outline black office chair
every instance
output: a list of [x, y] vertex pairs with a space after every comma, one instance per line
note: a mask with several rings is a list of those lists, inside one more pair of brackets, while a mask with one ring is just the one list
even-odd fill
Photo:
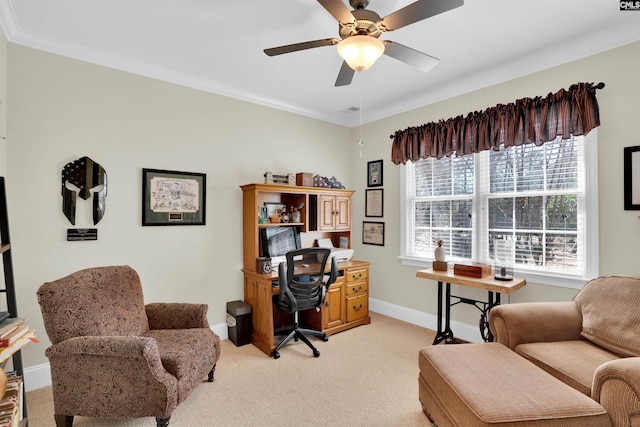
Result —
[[305, 335], [317, 336], [327, 342], [328, 338], [325, 333], [309, 329], [301, 328], [299, 324], [299, 312], [314, 308], [319, 311], [320, 307], [324, 303], [327, 290], [331, 284], [335, 282], [338, 274], [338, 267], [336, 259], [332, 256], [331, 263], [331, 270], [329, 275], [324, 274], [327, 260], [330, 254], [330, 249], [314, 247], [291, 251], [286, 254], [286, 263], [281, 263], [278, 268], [280, 293], [274, 297], [274, 305], [281, 311], [294, 314], [294, 325], [292, 330], [284, 332], [288, 335], [278, 344], [273, 354], [274, 360], [280, 357], [279, 350], [292, 339], [296, 341], [301, 340], [313, 350], [314, 357], [319, 357], [320, 353], [311, 343]]

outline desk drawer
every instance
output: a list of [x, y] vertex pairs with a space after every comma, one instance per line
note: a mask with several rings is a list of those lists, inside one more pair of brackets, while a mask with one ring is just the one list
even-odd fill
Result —
[[367, 281], [364, 281], [360, 282], [356, 282], [348, 284], [346, 288], [346, 292], [347, 296], [349, 296], [368, 292], [368, 283]]
[[354, 282], [361, 281], [367, 281], [368, 279], [368, 268], [364, 268], [360, 269], [350, 269], [346, 272], [346, 276], [347, 284]]
[[368, 314], [368, 294], [363, 294], [365, 295], [361, 295], [347, 298], [347, 323], [366, 317]]

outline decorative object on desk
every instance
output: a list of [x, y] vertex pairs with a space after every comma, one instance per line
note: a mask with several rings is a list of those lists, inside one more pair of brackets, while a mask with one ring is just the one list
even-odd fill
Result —
[[333, 176], [330, 178], [324, 177], [319, 175], [315, 175], [313, 179], [313, 187], [327, 188], [344, 189], [344, 185]]
[[346, 249], [350, 248], [349, 247], [349, 238], [344, 236], [341, 236], [339, 239], [339, 248]]
[[[107, 192], [107, 174], [103, 167], [88, 157], [84, 156], [65, 165], [62, 171], [62, 211], [72, 225], [75, 225], [76, 197], [78, 194], [84, 201], [93, 195], [93, 224], [95, 225], [104, 217]], [[68, 188], [66, 184], [71, 184], [79, 190], [77, 192]]]
[[366, 189], [365, 192], [365, 217], [383, 217], [383, 208], [384, 202], [383, 189]]
[[443, 240], [439, 239], [436, 243], [437, 243], [437, 247], [435, 248], [434, 255], [435, 260], [440, 262], [444, 262], [446, 259], [446, 250], [444, 246], [443, 248]]
[[206, 189], [206, 174], [202, 173], [185, 172], [153, 169], [143, 169], [142, 178], [142, 226], [178, 225], [205, 225]]
[[383, 160], [377, 160], [368, 162], [367, 167], [367, 186], [372, 187], [383, 186]]
[[448, 263], [445, 261], [440, 261], [434, 260], [432, 263], [432, 269], [435, 271], [447, 271], [448, 269]]
[[464, 264], [458, 263], [454, 264], [454, 274], [471, 277], [478, 278], [482, 278], [491, 275], [492, 268], [490, 264], [474, 262]]
[[270, 273], [272, 269], [271, 258], [265, 257], [259, 257], [258, 259], [257, 257], [257, 262], [256, 271], [259, 273], [266, 274]]
[[624, 210], [640, 210], [640, 146], [636, 146], [632, 147], [624, 147]]
[[506, 281], [513, 280], [513, 261], [514, 247], [513, 240], [509, 238], [502, 239], [494, 239], [493, 243], [494, 251], [494, 279]]
[[293, 223], [300, 223], [301, 221], [301, 214], [297, 207], [293, 208], [293, 211], [290, 216], [290, 221]]
[[290, 173], [283, 175], [274, 174], [268, 171], [264, 173], [265, 180], [265, 184], [280, 184], [291, 185], [296, 186], [296, 179], [294, 174]]
[[296, 185], [298, 186], [311, 187], [313, 186], [313, 173], [304, 172], [300, 172], [296, 174]]
[[266, 206], [260, 206], [259, 209], [258, 223], [261, 224], [265, 224], [269, 221], [269, 217]]
[[363, 224], [363, 244], [368, 244], [375, 245], [384, 246], [384, 230], [385, 222], [368, 222], [364, 221]]

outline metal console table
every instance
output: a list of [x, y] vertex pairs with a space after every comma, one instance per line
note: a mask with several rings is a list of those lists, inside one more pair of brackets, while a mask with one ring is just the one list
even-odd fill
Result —
[[[492, 341], [493, 337], [488, 327], [488, 314], [492, 307], [499, 305], [502, 293], [508, 294], [512, 293], [526, 285], [526, 280], [518, 278], [508, 281], [497, 280], [492, 276], [477, 278], [467, 276], [457, 275], [450, 269], [446, 271], [435, 271], [431, 268], [417, 271], [416, 277], [434, 280], [438, 282], [437, 325], [437, 333], [432, 345], [436, 345], [442, 342], [456, 342], [450, 324], [450, 310], [452, 306], [462, 303], [472, 305], [479, 309], [481, 313], [479, 325], [482, 338], [486, 341]], [[489, 294], [487, 302], [451, 295], [451, 284], [486, 290]], [[444, 320], [444, 329], [442, 324], [443, 316], [443, 284], [446, 284], [444, 300], [445, 305]], [[453, 297], [456, 301], [451, 303]]]

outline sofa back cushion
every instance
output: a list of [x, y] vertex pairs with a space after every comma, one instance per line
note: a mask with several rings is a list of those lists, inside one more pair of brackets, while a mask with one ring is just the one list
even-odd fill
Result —
[[58, 280], [41, 285], [37, 292], [38, 300], [40, 305], [47, 334], [53, 344], [76, 336], [134, 336], [144, 334], [148, 329], [148, 321], [146, 316], [140, 279], [135, 270], [128, 266], [111, 266], [85, 269], [71, 274]]
[[586, 339], [603, 347], [608, 350], [621, 356], [640, 356], [640, 277], [616, 276], [605, 276], [590, 281], [585, 286], [575, 297], [574, 300], [582, 312], [583, 319], [581, 335]]

